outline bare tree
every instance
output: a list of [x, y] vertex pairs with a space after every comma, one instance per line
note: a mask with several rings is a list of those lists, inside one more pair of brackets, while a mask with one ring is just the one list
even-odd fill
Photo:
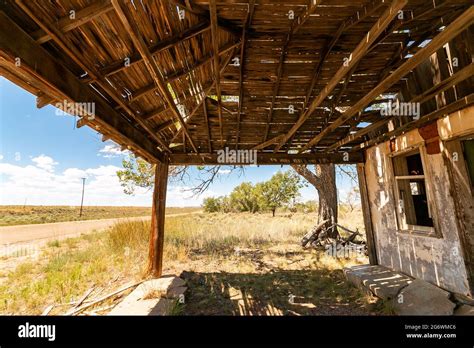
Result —
[[[188, 190], [195, 196], [202, 194], [216, 180], [223, 176], [236, 171], [241, 175], [244, 171], [243, 166], [226, 166], [227, 170], [223, 171], [221, 166], [197, 166], [198, 176], [193, 175], [192, 178], [189, 173], [191, 168], [190, 166], [170, 166], [169, 173], [170, 180], [176, 182], [180, 182], [186, 185], [192, 185]], [[142, 188], [149, 189], [153, 188], [154, 182], [154, 174], [155, 172], [154, 165], [150, 164], [144, 160], [131, 155], [130, 157], [123, 159], [122, 163], [123, 169], [117, 172], [120, 183], [126, 194], [134, 194], [137, 188]]]

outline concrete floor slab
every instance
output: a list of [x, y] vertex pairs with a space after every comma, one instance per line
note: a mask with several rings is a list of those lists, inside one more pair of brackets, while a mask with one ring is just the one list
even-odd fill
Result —
[[183, 286], [185, 281], [175, 276], [165, 276], [163, 277], [149, 280], [141, 284], [135, 289], [121, 302], [108, 313], [108, 315], [170, 315], [177, 303], [177, 299], [179, 299], [179, 295], [184, 294], [187, 288]]
[[474, 306], [466, 305], [464, 304], [459, 307], [454, 311], [454, 315], [465, 316], [474, 316]]
[[375, 295], [385, 300], [394, 299], [400, 291], [412, 282], [412, 278], [404, 274], [379, 265], [361, 265], [344, 269], [344, 274], [349, 281], [360, 289], [368, 289]]
[[401, 290], [397, 300], [394, 303], [395, 312], [400, 315], [452, 315], [455, 305], [449, 298], [451, 293], [429, 283], [419, 279], [415, 279], [409, 286]]

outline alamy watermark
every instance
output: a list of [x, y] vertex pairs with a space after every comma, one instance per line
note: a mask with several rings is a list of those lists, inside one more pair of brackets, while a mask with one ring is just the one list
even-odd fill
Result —
[[394, 102], [390, 101], [384, 104], [381, 109], [380, 112], [382, 116], [406, 116], [411, 117], [417, 121], [420, 117], [420, 103], [404, 102], [400, 102], [398, 99]]
[[217, 151], [217, 162], [221, 164], [242, 164], [257, 165], [257, 150], [233, 150], [226, 147], [225, 148]]
[[57, 109], [56, 110], [56, 115], [63, 115], [67, 114], [74, 115], [82, 117], [87, 117], [88, 120], [95, 120], [95, 102], [81, 102], [83, 103], [70, 102], [64, 99], [62, 103], [57, 103], [54, 105]]
[[38, 259], [41, 253], [39, 245], [32, 245], [28, 244], [24, 245], [15, 243], [13, 244], [5, 244], [0, 246], [0, 257], [9, 257], [7, 258], [14, 257], [12, 258], [21, 257], [28, 257], [32, 259]]
[[24, 324], [18, 326], [18, 338], [45, 338], [49, 341], [55, 341], [56, 335], [56, 327], [54, 324], [46, 325], [41, 325], [31, 324], [28, 321]]
[[365, 255], [365, 245], [359, 245], [349, 244], [343, 245], [339, 243], [334, 242], [325, 246], [326, 251], [326, 255], [331, 256], [337, 258], [348, 258], [346, 259], [361, 257]]

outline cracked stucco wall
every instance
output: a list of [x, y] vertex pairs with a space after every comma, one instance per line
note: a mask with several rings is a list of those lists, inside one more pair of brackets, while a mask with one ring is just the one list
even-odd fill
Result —
[[[366, 167], [367, 186], [378, 259], [379, 264], [395, 269], [424, 280], [450, 291], [466, 295], [470, 293], [468, 278], [462, 252], [451, 184], [449, 180], [448, 169], [441, 154], [426, 155], [425, 168], [430, 174], [426, 181], [433, 195], [433, 201], [438, 217], [438, 223], [440, 238], [407, 233], [398, 231], [396, 216], [396, 204], [394, 196], [394, 180], [390, 162], [390, 141], [370, 148], [366, 151]], [[461, 135], [474, 134], [474, 106], [438, 120], [438, 130], [441, 140], [445, 140]], [[411, 147], [424, 144], [423, 138], [419, 135], [418, 130], [413, 130], [395, 139], [395, 153]]]

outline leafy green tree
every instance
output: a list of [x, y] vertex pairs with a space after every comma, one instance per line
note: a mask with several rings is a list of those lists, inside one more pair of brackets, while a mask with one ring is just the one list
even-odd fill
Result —
[[222, 199], [222, 197], [218, 197], [216, 198], [212, 197], [208, 197], [203, 200], [203, 207], [204, 211], [209, 213], [220, 212], [223, 210]]
[[278, 172], [268, 181], [256, 185], [257, 196], [259, 197], [259, 202], [261, 206], [272, 211], [272, 215], [275, 216], [276, 210], [278, 208], [290, 204], [299, 194], [299, 189], [303, 186], [299, 176], [293, 172], [288, 171], [286, 172]]
[[247, 211], [253, 213], [257, 212], [259, 209], [259, 197], [257, 192], [254, 186], [249, 182], [244, 182], [238, 186], [234, 188], [234, 189], [230, 195], [231, 204], [236, 210], [241, 211]]
[[220, 196], [221, 210], [222, 212], [227, 213], [236, 211], [235, 207], [233, 206], [232, 201], [229, 196], [222, 196], [221, 198]]
[[148, 189], [153, 186], [154, 174], [154, 166], [142, 159], [134, 156], [130, 156], [129, 158], [124, 158], [122, 161], [123, 170], [117, 171], [117, 175], [119, 179], [121, 186], [123, 187], [126, 194], [134, 194], [137, 187], [142, 188]]

